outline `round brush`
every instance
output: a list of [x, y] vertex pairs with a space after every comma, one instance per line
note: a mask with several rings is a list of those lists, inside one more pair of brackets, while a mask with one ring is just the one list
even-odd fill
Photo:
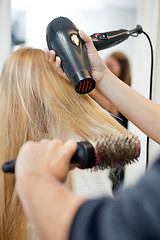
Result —
[[[71, 160], [71, 163], [73, 163], [79, 168], [84, 169], [89, 168], [93, 168], [93, 166], [95, 170], [101, 169], [105, 169], [110, 167], [114, 167], [123, 166], [127, 164], [129, 164], [135, 161], [139, 157], [140, 153], [140, 142], [137, 136], [128, 132], [127, 134], [115, 134], [101, 135], [94, 140], [95, 144], [95, 147], [90, 143], [87, 141], [77, 142], [78, 146], [76, 151]], [[15, 163], [16, 159], [10, 161], [3, 164], [2, 167], [2, 171], [6, 173], [14, 173], [15, 167]]]
[[109, 168], [107, 167], [112, 167], [112, 168], [120, 166], [124, 166], [133, 162], [135, 162], [140, 155], [141, 149], [140, 142], [139, 138], [136, 135], [129, 133], [125, 134], [120, 134], [102, 135], [97, 138], [96, 137], [95, 156], [95, 168], [102, 169]]

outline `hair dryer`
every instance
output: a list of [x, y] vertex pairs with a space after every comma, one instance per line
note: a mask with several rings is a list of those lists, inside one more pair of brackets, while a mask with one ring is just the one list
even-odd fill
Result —
[[98, 33], [92, 34], [91, 37], [94, 44], [94, 45], [98, 51], [100, 50], [104, 50], [104, 49], [112, 47], [122, 42], [127, 39], [128, 39], [129, 36], [137, 37], [139, 34], [143, 32], [143, 30], [141, 26], [139, 25], [137, 25], [137, 27], [131, 30], [122, 29], [108, 32]]
[[[83, 94], [87, 93], [93, 90], [95, 86], [95, 81], [93, 78], [88, 58], [84, 42], [83, 42], [78, 33], [79, 30], [77, 28], [68, 18], [62, 17], [58, 17], [53, 20], [48, 24], [47, 29], [46, 37], [48, 48], [53, 50], [57, 53], [55, 54], [60, 57], [62, 61], [62, 67], [71, 82], [73, 82], [76, 92]], [[129, 30], [122, 29], [114, 31], [107, 32], [101, 33], [96, 33], [91, 36], [93, 42], [97, 50], [102, 50], [113, 46], [120, 43], [125, 40], [130, 36], [138, 36], [138, 34], [143, 32], [142, 28], [139, 24], [135, 29]]]
[[49, 50], [53, 49], [56, 53], [56, 55], [60, 57], [62, 61], [62, 67], [69, 79], [74, 85], [76, 91], [81, 94], [87, 93], [94, 89], [95, 85], [95, 80], [93, 79], [87, 54], [84, 42], [83, 42], [78, 33], [78, 29], [76, 27], [68, 18], [62, 17], [58, 17], [50, 22], [47, 27], [46, 39]]

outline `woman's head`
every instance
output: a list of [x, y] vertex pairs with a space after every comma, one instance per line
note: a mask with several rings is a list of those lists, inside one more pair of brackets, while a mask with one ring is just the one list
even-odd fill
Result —
[[[80, 95], [76, 93], [72, 84], [59, 76], [50, 63], [46, 60], [44, 51], [38, 49], [26, 48], [22, 48], [11, 54], [5, 63], [2, 72], [0, 80], [0, 142], [0, 165], [7, 161], [16, 157], [21, 146], [25, 141], [32, 140], [38, 141], [44, 138], [50, 139], [59, 138], [65, 141], [72, 137], [78, 140], [84, 139], [94, 143], [94, 138], [100, 134], [125, 132], [127, 131], [108, 114], [101, 109], [88, 95]], [[18, 230], [25, 228], [25, 223], [23, 215], [14, 190], [14, 175], [5, 175], [1, 173], [0, 178], [1, 205], [0, 210], [0, 239], [10, 239], [23, 239], [23, 231]], [[14, 224], [13, 228], [15, 229], [14, 234], [9, 232], [10, 226]], [[19, 233], [21, 231], [21, 237]]]
[[[96, 127], [105, 124], [108, 120], [108, 131], [109, 129], [109, 124], [114, 125], [113, 120], [110, 116], [106, 114], [87, 95], [80, 95], [76, 93], [71, 83], [66, 81], [56, 73], [50, 63], [46, 60], [44, 51], [38, 49], [26, 48], [22, 48], [13, 53], [6, 62], [3, 69], [0, 84], [1, 112], [2, 120], [1, 118], [2, 125], [6, 124], [6, 131], [5, 135], [14, 138], [14, 144], [20, 144], [28, 140], [39, 140], [44, 137], [51, 138], [61, 138], [64, 140], [68, 139], [69, 135], [77, 134], [83, 138], [87, 138], [87, 135], [91, 135], [91, 131], [96, 133]], [[3, 118], [8, 121], [3, 123]], [[5, 116], [2, 115], [5, 111]], [[93, 111], [95, 107], [96, 112]]]
[[115, 52], [114, 52], [106, 58], [106, 64], [111, 71], [119, 78], [123, 81], [130, 86], [131, 82], [130, 66], [129, 61], [125, 54], [121, 52], [117, 51]]

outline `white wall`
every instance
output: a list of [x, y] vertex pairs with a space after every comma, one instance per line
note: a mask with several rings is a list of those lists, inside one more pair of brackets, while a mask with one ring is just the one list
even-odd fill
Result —
[[[56, 17], [60, 16], [64, 16], [69, 18], [80, 28], [84, 30], [87, 34], [91, 34], [97, 32], [108, 31], [121, 28], [133, 28], [136, 24], [136, 4], [129, 7], [117, 6], [112, 3], [111, 5], [112, 1], [106, 1], [109, 3], [106, 3], [96, 0], [81, 1], [78, 6], [73, 0], [65, 1], [66, 0], [58, 1], [55, 5], [52, 0], [40, 1], [34, 0], [36, 1], [30, 1], [24, 5], [24, 7], [17, 3], [18, 4], [12, 4], [14, 10], [22, 10], [27, 9], [26, 16], [26, 32], [27, 40], [26, 44], [32, 46], [36, 47], [45, 48], [46, 46], [45, 33], [46, 35], [46, 27], [49, 22]], [[119, 45], [118, 47], [126, 52], [132, 60], [132, 54], [130, 50], [133, 49], [134, 40], [130, 39], [129, 41], [124, 44]], [[100, 53], [102, 56], [107, 54], [109, 51], [106, 50], [104, 54]], [[19, 2], [17, 0], [12, 0], [13, 3]]]
[[1, 72], [3, 63], [10, 53], [11, 47], [11, 25], [10, 4], [10, 0], [0, 0], [0, 74]]
[[[159, 95], [160, 87], [160, 80], [159, 82], [160, 74], [160, 67], [159, 69], [160, 63], [160, 0], [139, 0], [137, 8], [137, 22], [143, 26], [143, 30], [148, 34], [152, 42], [154, 54], [153, 89], [153, 96], [152, 100], [160, 104], [160, 93]], [[145, 35], [142, 34], [135, 40], [136, 44], [135, 49], [136, 49], [134, 62], [132, 86], [140, 93], [147, 98], [149, 97], [150, 77], [150, 71], [151, 55], [149, 43]], [[140, 137], [141, 145], [141, 155], [137, 164], [133, 165], [127, 167], [126, 181], [126, 185], [131, 184], [137, 180], [145, 173], [146, 169], [146, 141], [147, 139], [145, 134], [144, 134], [132, 124], [130, 124], [130, 130], [135, 133]], [[160, 151], [160, 148], [158, 144], [151, 140], [149, 142], [149, 166], [155, 161], [156, 157]]]
[[[40, 1], [36, 0], [33, 1], [29, 0], [22, 0], [24, 1], [16, 0], [12, 0], [12, 7], [13, 11], [22, 11], [26, 10], [26, 24], [25, 28], [26, 34], [26, 45], [34, 47], [38, 47], [43, 49], [47, 47], [46, 42], [46, 28], [48, 23], [53, 19], [59, 16], [63, 16], [69, 18], [80, 28], [90, 35], [96, 32], [102, 32], [116, 30], [123, 28], [126, 29], [130, 29], [134, 28], [137, 24], [136, 20], [137, 4], [137, 0], [119, 0], [118, 2], [114, 0], [83, 0], [77, 4], [74, 0], [61, 0], [56, 2], [56, 4], [51, 0]], [[135, 38], [130, 37], [126, 42], [122, 43], [111, 49], [104, 50], [98, 53], [104, 58], [111, 52], [118, 49], [124, 51], [131, 61], [131, 65], [133, 65], [134, 53]]]

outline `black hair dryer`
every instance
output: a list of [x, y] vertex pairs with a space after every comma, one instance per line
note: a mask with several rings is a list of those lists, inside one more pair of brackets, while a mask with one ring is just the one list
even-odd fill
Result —
[[77, 27], [68, 18], [62, 17], [58, 17], [53, 20], [48, 24], [47, 28], [46, 37], [47, 43], [49, 50], [53, 50], [57, 53], [55, 54], [60, 57], [62, 61], [62, 67], [64, 71], [69, 79], [74, 85], [76, 92], [83, 94], [87, 93], [93, 90], [95, 86], [95, 80], [93, 79], [85, 45], [83, 41], [79, 36]]

